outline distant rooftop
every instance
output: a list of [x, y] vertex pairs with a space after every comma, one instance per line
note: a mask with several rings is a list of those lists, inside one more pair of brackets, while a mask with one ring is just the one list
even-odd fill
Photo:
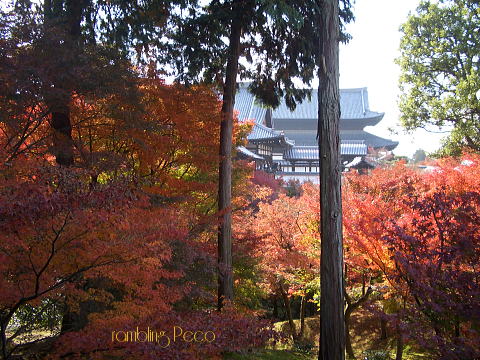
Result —
[[[374, 112], [369, 109], [368, 98], [368, 93], [366, 88], [359, 88], [355, 89], [340, 89], [340, 99], [341, 119], [365, 119], [383, 117], [384, 113]], [[291, 111], [286, 105], [285, 101], [283, 100], [278, 108], [272, 111], [272, 118], [279, 119], [318, 119], [318, 90], [312, 90], [310, 101], [307, 97], [302, 103], [298, 104], [295, 110]]]
[[235, 102], [234, 108], [239, 112], [238, 117], [240, 121], [253, 120], [258, 123], [261, 123], [265, 117], [266, 112], [267, 108], [262, 106], [258, 101], [256, 101], [255, 97], [248, 89], [248, 85], [244, 85], [247, 83], [241, 83], [236, 93]]
[[[290, 160], [319, 160], [319, 151], [318, 146], [296, 146], [289, 149], [285, 154], [285, 159]], [[340, 147], [340, 155], [357, 156], [363, 156], [367, 154], [367, 148], [366, 144], [362, 141], [349, 141], [345, 142], [341, 142]]]
[[[311, 99], [307, 98], [292, 111], [287, 107], [283, 99], [277, 109], [269, 110], [261, 104], [248, 89], [249, 83], [239, 83], [235, 101], [235, 107], [240, 121], [252, 120], [255, 124], [252, 131], [248, 136], [249, 141], [255, 141], [263, 139], [284, 139], [289, 145], [304, 146], [313, 146], [317, 144], [317, 140], [318, 102], [318, 90], [312, 90]], [[372, 111], [369, 107], [367, 88], [340, 89], [340, 106], [341, 110], [340, 135], [343, 144], [351, 140], [363, 140], [366, 145], [375, 148], [385, 148], [391, 151], [397, 146], [398, 142], [376, 136], [362, 129], [376, 124], [383, 118], [384, 113]]]
[[[390, 150], [394, 149], [398, 145], [398, 141], [392, 141], [392, 140], [380, 137], [363, 130], [353, 131], [349, 132], [345, 131], [340, 131], [339, 135], [342, 142], [345, 142], [353, 140], [362, 140], [369, 146], [376, 148], [386, 148]], [[306, 132], [298, 133], [287, 131], [285, 131], [286, 136], [291, 140], [294, 141], [296, 145], [301, 146], [313, 146], [317, 144], [316, 133], [313, 132], [309, 133]]]
[[251, 133], [247, 136], [247, 139], [250, 140], [264, 139], [277, 138], [283, 135], [280, 133], [282, 132], [276, 131], [261, 124], [257, 123], [256, 122], [253, 126]]
[[[371, 111], [369, 107], [367, 88], [357, 88], [355, 89], [340, 89], [340, 99], [341, 119], [361, 119], [382, 118], [384, 114], [379, 112]], [[235, 101], [235, 108], [239, 113], [239, 120], [244, 121], [248, 119], [257, 122], [263, 122], [267, 109], [260, 104], [248, 90], [248, 83], [241, 83], [237, 91]], [[295, 110], [291, 111], [286, 105], [284, 100], [282, 100], [280, 106], [272, 111], [272, 119], [317, 119], [318, 115], [318, 90], [314, 89], [309, 100], [307, 97], [302, 103], [298, 104]]]

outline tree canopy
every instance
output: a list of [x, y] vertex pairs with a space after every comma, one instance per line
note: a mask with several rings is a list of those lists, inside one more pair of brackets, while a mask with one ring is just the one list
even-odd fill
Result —
[[[252, 82], [250, 90], [261, 99], [265, 105], [276, 107], [284, 96], [287, 105], [293, 107], [309, 93], [296, 87], [293, 79], [297, 78], [307, 85], [314, 78], [316, 69], [319, 63], [318, 56], [319, 33], [317, 29], [320, 9], [318, 0], [298, 1], [289, 0], [275, 1], [266, 1], [262, 0], [241, 2], [241, 9], [236, 9], [233, 1], [228, 1], [210, 1], [206, 6], [200, 7], [194, 12], [182, 12], [171, 16], [169, 21], [168, 42], [163, 48], [165, 57], [159, 60], [170, 64], [178, 81], [188, 83], [201, 81], [218, 85], [223, 84], [228, 56], [228, 40], [231, 19], [235, 17], [240, 18], [242, 25], [242, 33], [239, 56], [240, 60], [239, 71], [240, 78]], [[353, 20], [350, 0], [340, 0], [340, 26], [343, 31], [345, 24]], [[341, 41], [348, 41], [349, 35], [341, 30]]]
[[[248, 359], [290, 335], [295, 347], [307, 349], [318, 344], [319, 311], [321, 315], [320, 359], [344, 359], [343, 337], [350, 357], [374, 358], [363, 352], [366, 341], [375, 349], [373, 323], [382, 324], [382, 339], [395, 335], [398, 360], [412, 348], [430, 358], [449, 360], [479, 359], [480, 353], [480, 154], [466, 153], [459, 159], [432, 160], [426, 170], [406, 166], [402, 162], [366, 173], [341, 174], [338, 159], [339, 136], [338, 41], [346, 38], [342, 25], [351, 19], [349, 0], [210, 0], [136, 0], [17, 0], [10, 11], [0, 8], [0, 241], [0, 359], [37, 358], [60, 359], [229, 359], [225, 351], [242, 352]], [[412, 92], [410, 105], [406, 98], [404, 115], [417, 110], [425, 118], [411, 116], [411, 127], [452, 123], [460, 137], [471, 148], [477, 138], [463, 129], [475, 129], [478, 55], [462, 53], [478, 39], [463, 32], [463, 25], [477, 22], [479, 6], [467, 1], [424, 2], [403, 30], [414, 34], [402, 43], [404, 53], [413, 52], [404, 64], [416, 64], [416, 72], [404, 70], [404, 89]], [[322, 185], [289, 183], [256, 169], [255, 163], [235, 158], [235, 147], [245, 145], [251, 123], [239, 123], [233, 113], [237, 75], [252, 82], [251, 90], [269, 106], [275, 107], [283, 96], [292, 108], [307, 92], [295, 89], [293, 77], [307, 83], [317, 69], [320, 77], [319, 104]], [[217, 275], [228, 269], [232, 293], [218, 311]], [[219, 226], [227, 213], [231, 215], [228, 250], [220, 261]], [[224, 159], [228, 200], [216, 211]], [[168, 86], [162, 78], [158, 63], [172, 66], [178, 81]], [[146, 329], [156, 330], [156, 341], [141, 341]], [[422, 54], [421, 36], [432, 31], [426, 39], [432, 51]], [[450, 66], [450, 75], [440, 75], [440, 65]], [[282, 319], [289, 332], [277, 332]], [[319, 279], [318, 266], [330, 270]], [[453, 41], [441, 39], [450, 33]], [[217, 91], [223, 87], [223, 102]], [[59, 152], [55, 145], [69, 147]], [[471, 22], [456, 23], [461, 18]]]
[[447, 154], [458, 154], [464, 146], [480, 152], [480, 101], [475, 94], [480, 88], [480, 77], [479, 73], [480, 61], [480, 39], [477, 35], [480, 31], [480, 6], [477, 1], [465, 0], [456, 1], [442, 0], [440, 1], [422, 1], [414, 14], [410, 15], [406, 23], [402, 26], [401, 55], [398, 61], [401, 67], [400, 87], [403, 92], [400, 100], [401, 122], [409, 130], [430, 125], [439, 126], [451, 126], [453, 130], [444, 144], [443, 152]]

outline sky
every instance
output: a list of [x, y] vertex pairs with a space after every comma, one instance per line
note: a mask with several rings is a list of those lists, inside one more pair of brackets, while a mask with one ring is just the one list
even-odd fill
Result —
[[[405, 155], [411, 157], [416, 150], [421, 148], [428, 152], [435, 151], [440, 145], [440, 139], [446, 134], [440, 134], [419, 130], [407, 135], [399, 123], [398, 99], [400, 92], [398, 86], [398, 81], [400, 74], [399, 66], [394, 63], [395, 58], [400, 57], [399, 47], [401, 35], [399, 28], [407, 19], [409, 12], [414, 12], [420, 0], [355, 0], [354, 9], [355, 22], [347, 25], [347, 30], [353, 37], [349, 43], [340, 46], [340, 88], [350, 88], [367, 87], [368, 91], [370, 110], [386, 113], [384, 119], [374, 127], [367, 127], [366, 130], [376, 135], [399, 141], [399, 145], [393, 152], [398, 155]], [[398, 134], [391, 133], [388, 128], [393, 128]]]

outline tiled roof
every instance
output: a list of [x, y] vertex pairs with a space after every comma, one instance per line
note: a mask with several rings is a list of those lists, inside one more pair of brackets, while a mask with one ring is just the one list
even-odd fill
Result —
[[[370, 110], [368, 100], [368, 93], [367, 88], [355, 88], [351, 89], [340, 89], [340, 99], [341, 119], [365, 119], [383, 116], [383, 113], [375, 112]], [[250, 119], [260, 124], [265, 117], [266, 112], [266, 108], [256, 101], [254, 96], [248, 89], [248, 83], [240, 83], [236, 92], [235, 103], [235, 109], [239, 112], [238, 116], [240, 121], [244, 121]], [[306, 98], [303, 102], [297, 105], [295, 110], [291, 111], [286, 105], [284, 99], [278, 108], [273, 110], [272, 117], [279, 119], [318, 119], [318, 90], [313, 89], [311, 95], [311, 99]]]
[[341, 141], [340, 147], [341, 149], [341, 155], [366, 155], [367, 153], [367, 145], [362, 141], [354, 140], [356, 141]]
[[[319, 151], [317, 146], [295, 146], [290, 149], [286, 151], [284, 155], [285, 159], [292, 160], [319, 160]], [[367, 146], [361, 141], [350, 141], [346, 142], [341, 142], [340, 147], [340, 151], [341, 155], [359, 155], [359, 156], [367, 154]]]
[[255, 123], [253, 127], [252, 131], [247, 137], [248, 140], [266, 139], [275, 138], [281, 137], [283, 135], [278, 131], [272, 130], [272, 129], [260, 124], [256, 123]]
[[361, 131], [340, 133], [340, 137], [342, 141], [361, 139], [370, 147], [377, 148], [386, 148], [389, 150], [393, 150], [398, 144], [399, 142], [377, 136], [365, 131], [361, 130]]
[[236, 93], [235, 99], [235, 103], [234, 107], [238, 112], [238, 117], [240, 122], [248, 120], [252, 120], [256, 123], [261, 123], [265, 117], [267, 109], [256, 102], [255, 96], [248, 91], [248, 87], [245, 83], [241, 83]]
[[319, 154], [318, 147], [312, 146], [295, 146], [288, 150], [284, 155], [285, 159], [294, 160], [318, 160], [319, 158]]
[[[340, 89], [340, 99], [341, 119], [362, 119], [373, 118], [383, 116], [383, 113], [374, 112], [369, 109], [368, 98], [368, 93], [366, 88], [358, 88], [356, 89]], [[305, 99], [302, 103], [298, 104], [295, 110], [291, 111], [286, 105], [285, 101], [282, 101], [279, 107], [273, 111], [272, 118], [283, 119], [318, 119], [318, 90], [312, 90], [311, 99]]]
[[294, 145], [294, 142], [287, 138], [283, 133], [284, 132], [276, 131], [259, 123], [255, 123], [253, 127], [252, 132], [247, 136], [247, 140], [251, 141], [253, 140], [274, 139], [278, 139], [285, 142], [287, 145], [292, 146]]
[[[263, 124], [267, 110], [255, 101], [255, 96], [248, 91], [248, 83], [240, 83], [236, 94], [235, 107], [240, 121], [254, 120], [255, 124], [252, 131], [248, 136], [248, 140], [275, 139], [284, 140], [288, 145], [309, 146], [317, 146], [316, 131], [312, 129], [311, 134], [303, 133], [295, 133], [295, 127], [289, 129], [286, 125], [295, 123], [298, 127], [302, 121], [307, 121], [309, 126], [311, 121], [317, 122], [317, 90], [312, 90], [311, 100], [305, 99], [303, 103], [299, 104], [294, 112], [290, 111], [283, 100], [279, 107], [271, 113], [274, 124], [276, 118], [280, 123], [284, 118], [283, 122], [286, 127], [279, 127], [286, 132], [271, 129]], [[370, 111], [368, 103], [368, 93], [366, 88], [358, 88], [356, 89], [340, 89], [340, 95], [341, 117], [347, 124], [349, 120], [363, 119], [362, 126], [375, 124], [383, 117], [383, 113]], [[355, 155], [357, 154], [346, 145], [346, 140], [363, 140], [365, 144], [361, 146], [380, 148], [384, 147], [391, 150], [397, 146], [398, 142], [379, 137], [359, 129], [354, 131], [340, 131], [340, 137], [346, 152], [351, 152], [344, 154], [342, 149], [342, 155]]]
[[250, 158], [252, 158], [258, 160], [264, 160], [264, 158], [254, 153], [242, 146], [238, 146], [237, 149], [237, 151]]
[[[353, 132], [346, 132], [340, 131], [340, 138], [342, 142], [356, 140], [360, 140], [364, 142], [368, 147], [378, 148], [382, 148], [384, 147], [391, 150], [397, 146], [399, 142], [384, 138], [383, 138], [362, 130], [360, 130]], [[303, 133], [297, 134], [293, 132], [285, 131], [287, 136], [294, 141], [296, 145], [301, 146], [313, 146], [317, 144], [317, 141], [315, 132], [307, 133]]]

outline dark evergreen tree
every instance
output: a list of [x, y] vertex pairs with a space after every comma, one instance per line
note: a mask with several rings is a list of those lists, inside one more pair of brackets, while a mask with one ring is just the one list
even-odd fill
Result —
[[[300, 83], [308, 85], [314, 77], [316, 69], [319, 65], [319, 42], [318, 21], [320, 14], [319, 0], [295, 1], [234, 0], [222, 1], [213, 0], [206, 6], [185, 14], [181, 12], [171, 18], [171, 30], [161, 60], [172, 65], [177, 80], [186, 83], [204, 82], [216, 84], [223, 94], [222, 121], [221, 125], [218, 210], [221, 215], [218, 240], [219, 262], [219, 281], [218, 308], [222, 307], [224, 298], [233, 299], [233, 288], [231, 252], [231, 165], [233, 114], [237, 78], [250, 80], [250, 89], [266, 106], [277, 107], [283, 97], [287, 105], [292, 109], [307, 96], [310, 92], [295, 85], [295, 78]], [[352, 20], [349, 0], [342, 0], [341, 24]], [[343, 34], [341, 39], [346, 40], [347, 36]]]

